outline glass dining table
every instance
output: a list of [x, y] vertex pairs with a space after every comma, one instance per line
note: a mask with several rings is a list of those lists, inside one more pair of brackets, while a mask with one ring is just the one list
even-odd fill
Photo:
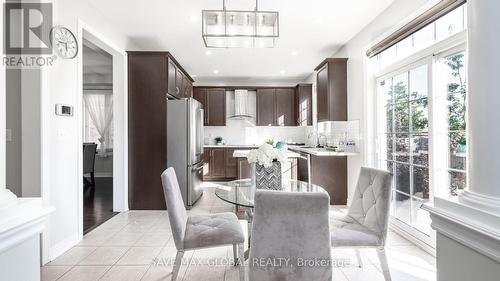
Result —
[[[248, 228], [249, 242], [250, 240], [253, 216], [255, 187], [251, 179], [242, 179], [233, 181], [218, 185], [215, 191], [216, 196], [223, 201], [236, 206], [236, 213], [240, 208], [244, 209], [248, 223]], [[327, 192], [320, 186], [311, 183], [295, 180], [282, 181], [282, 188], [278, 191], [289, 192], [305, 193], [318, 192]], [[249, 253], [247, 249], [245, 252], [245, 258], [247, 259]], [[250, 247], [250, 241], [247, 246]]]
[[[216, 188], [215, 193], [218, 198], [228, 203], [239, 207], [243, 207], [252, 210], [254, 207], [254, 196], [255, 188], [251, 179], [243, 179], [229, 182], [220, 185]], [[303, 193], [318, 192], [327, 192], [322, 187], [311, 183], [295, 180], [282, 181], [282, 188], [278, 191], [289, 192]]]

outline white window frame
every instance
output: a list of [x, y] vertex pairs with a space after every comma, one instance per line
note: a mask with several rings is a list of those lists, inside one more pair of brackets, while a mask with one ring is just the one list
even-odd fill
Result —
[[[375, 96], [373, 99], [373, 110], [376, 126], [373, 136], [375, 139], [374, 143], [375, 161], [378, 167], [387, 168], [385, 163], [381, 167], [382, 159], [387, 156], [380, 155], [386, 151], [381, 148], [384, 141], [379, 138], [385, 133], [383, 127], [385, 124], [385, 111], [381, 110], [383, 107], [380, 95], [378, 89], [379, 82], [398, 74], [407, 71], [424, 64], [428, 65], [428, 97], [429, 155], [429, 181], [430, 203], [437, 196], [441, 197], [444, 195], [436, 191], [437, 179], [442, 178], [443, 173], [447, 173], [448, 170], [440, 171], [442, 163], [437, 164], [438, 147], [435, 143], [443, 141], [436, 130], [434, 120], [438, 120], [446, 117], [446, 113], [439, 114], [435, 109], [435, 94], [441, 90], [435, 81], [438, 81], [436, 68], [440, 59], [453, 54], [465, 51], [467, 54], [467, 30], [464, 30], [449, 37], [439, 41], [396, 62], [383, 68], [378, 64], [379, 70], [375, 72], [373, 76], [375, 81], [373, 92]], [[409, 234], [405, 236], [417, 244], [430, 252], [434, 251], [436, 242], [435, 239], [435, 233], [432, 229], [429, 236], [393, 216], [391, 207], [391, 216], [390, 218], [391, 228], [401, 233]], [[447, 146], [448, 139], [446, 138], [445, 142]], [[448, 166], [447, 160], [445, 166]]]

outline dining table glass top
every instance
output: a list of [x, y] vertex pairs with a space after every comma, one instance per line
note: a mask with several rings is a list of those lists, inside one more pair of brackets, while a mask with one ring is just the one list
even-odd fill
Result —
[[[253, 184], [251, 179], [244, 179], [240, 180], [237, 180], [218, 185], [215, 191], [216, 196], [225, 202], [242, 207], [253, 208], [254, 206], [254, 198], [255, 187], [252, 186]], [[282, 181], [282, 188], [278, 191], [303, 193], [318, 192], [327, 192], [321, 187], [311, 183], [295, 180]]]

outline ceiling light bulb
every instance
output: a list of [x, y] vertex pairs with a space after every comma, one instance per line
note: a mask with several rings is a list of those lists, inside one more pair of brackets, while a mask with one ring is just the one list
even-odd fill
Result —
[[319, 22], [320, 24], [322, 19], [319, 17], [314, 19], [314, 23], [318, 24]]
[[285, 70], [281, 70], [280, 73], [282, 75], [286, 74], [285, 73]]
[[209, 50], [208, 50], [204, 53], [208, 56], [212, 55], [212, 52]]
[[214, 75], [215, 74], [218, 74], [220, 72], [217, 70], [213, 70]]
[[298, 55], [298, 52], [296, 51], [294, 51], [290, 54], [295, 57]]

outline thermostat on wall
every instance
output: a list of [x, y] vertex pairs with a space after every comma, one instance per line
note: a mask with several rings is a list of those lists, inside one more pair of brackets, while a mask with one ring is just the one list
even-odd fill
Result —
[[73, 116], [73, 106], [60, 104], [56, 104], [55, 110], [56, 114], [56, 115], [63, 116]]

